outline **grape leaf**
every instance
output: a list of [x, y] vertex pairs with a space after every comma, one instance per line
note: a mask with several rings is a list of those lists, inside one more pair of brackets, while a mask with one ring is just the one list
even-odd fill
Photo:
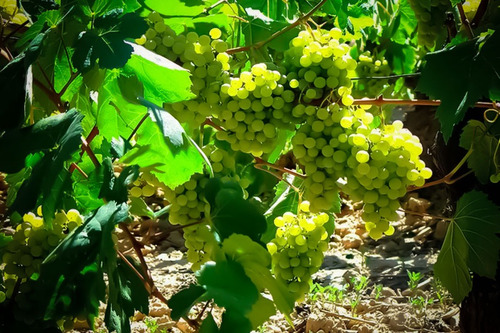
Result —
[[258, 241], [263, 233], [266, 229], [266, 223], [264, 217], [253, 204], [243, 198], [241, 191], [226, 187], [222, 187], [215, 195], [215, 204], [211, 205], [211, 218], [215, 228], [223, 240], [235, 233], [249, 236], [253, 240]]
[[123, 9], [114, 9], [94, 19], [94, 29], [83, 31], [79, 36], [74, 46], [75, 52], [72, 57], [73, 64], [79, 71], [84, 72], [89, 70], [98, 62], [100, 68], [105, 68], [110, 69], [123, 67], [129, 59], [133, 51], [133, 47], [124, 41], [127, 38], [139, 38], [148, 28], [146, 21], [137, 14], [133, 13], [129, 13], [123, 14]]
[[[242, 30], [245, 36], [246, 45], [252, 45], [258, 42], [266, 40], [273, 34], [281, 30], [289, 25], [289, 23], [285, 21], [276, 21], [269, 18], [257, 10], [246, 8], [248, 23], [244, 25]], [[289, 43], [299, 33], [299, 28], [296, 27], [289, 30], [266, 44], [268, 47], [278, 51], [284, 51], [288, 49]]]
[[431, 97], [441, 100], [441, 104], [438, 108], [436, 115], [441, 124], [441, 130], [446, 143], [450, 137], [455, 124], [462, 120], [467, 109], [480, 99], [487, 98], [494, 100], [500, 99], [500, 60], [498, 49], [500, 42], [500, 32], [497, 31], [490, 35], [473, 39], [435, 52], [429, 53], [425, 56], [426, 63], [424, 67], [418, 84], [417, 89]]
[[63, 136], [69, 129], [73, 121], [78, 115], [75, 109], [66, 113], [42, 119], [33, 125], [20, 129], [13, 130], [8, 132], [4, 136], [0, 137], [0, 156], [9, 156], [9, 159], [0, 159], [0, 171], [8, 173], [14, 173], [20, 171], [25, 165], [25, 158], [30, 154], [41, 151], [47, 151], [55, 146], [61, 141]]
[[196, 148], [189, 142], [185, 142], [181, 147], [177, 148], [169, 143], [161, 132], [159, 128], [151, 119], [147, 118], [137, 132], [137, 143], [135, 147], [121, 158], [121, 162], [131, 164], [136, 164], [143, 168], [148, 168], [159, 180], [169, 187], [173, 188], [189, 180], [194, 173], [201, 173], [203, 170], [203, 159]]
[[135, 273], [121, 258], [109, 273], [108, 271], [109, 283], [109, 291], [108, 304], [105, 315], [105, 322], [107, 327], [110, 332], [116, 331], [118, 333], [131, 333], [129, 317], [133, 316], [135, 311], [147, 314], [149, 311], [149, 293], [145, 288], [143, 283]]
[[468, 167], [474, 171], [474, 173], [479, 181], [484, 184], [488, 183], [490, 175], [496, 173], [496, 165], [500, 163], [500, 155], [495, 155], [495, 152], [499, 143], [495, 137], [489, 134], [486, 127], [482, 122], [475, 120], [470, 120], [463, 129], [460, 139], [459, 145], [463, 148], [468, 150], [473, 148], [472, 152], [467, 161]]
[[468, 293], [471, 289], [472, 284], [469, 269], [480, 275], [491, 278], [495, 277], [500, 248], [500, 242], [497, 234], [500, 233], [500, 226], [498, 222], [500, 217], [500, 209], [488, 199], [487, 195], [478, 191], [472, 191], [463, 195], [458, 201], [455, 215], [449, 226], [440, 254], [434, 267], [435, 273], [453, 296], [455, 302], [459, 303]]
[[189, 71], [181, 67], [169, 60], [152, 52], [141, 46], [130, 43], [126, 43], [134, 49], [131, 57], [125, 65], [123, 71], [127, 74], [135, 74], [144, 87], [144, 99], [156, 104], [161, 105], [164, 103], [173, 103], [186, 100], [195, 97], [190, 91], [191, 83]]
[[[295, 301], [292, 294], [288, 290], [285, 284], [275, 279], [268, 268], [271, 262], [271, 257], [268, 251], [263, 247], [246, 236], [238, 234], [234, 234], [223, 241], [222, 249], [229, 258], [241, 264], [246, 274], [252, 281], [259, 290], [267, 289], [271, 294], [276, 305], [279, 311], [284, 314], [287, 319], [290, 320], [289, 314], [293, 311], [293, 307]], [[256, 312], [248, 316], [251, 317], [257, 317], [251, 320], [254, 325], [256, 320], [260, 317]], [[260, 322], [254, 328], [261, 324]]]
[[199, 333], [215, 333], [219, 332], [219, 329], [213, 317], [212, 313], [209, 313], [207, 317], [205, 318], [200, 326], [199, 331]]
[[199, 297], [205, 293], [205, 288], [198, 285], [192, 284], [187, 288], [182, 290], [173, 295], [168, 302], [168, 306], [173, 310], [170, 315], [173, 320], [178, 320], [182, 317], [186, 316], [191, 308], [197, 301]]
[[118, 205], [114, 202], [110, 202], [97, 210], [85, 220], [84, 224], [77, 228], [64, 239], [46, 258], [42, 264], [40, 274], [35, 291], [39, 296], [40, 306], [33, 309], [40, 309], [44, 312], [44, 319], [58, 319], [66, 315], [70, 316], [76, 313], [88, 313], [96, 317], [99, 311], [99, 302], [105, 300], [105, 286], [102, 267], [101, 266], [102, 260], [116, 260], [116, 253], [111, 236], [116, 224], [124, 221], [128, 216], [128, 206], [124, 204]]
[[200, 285], [207, 289], [201, 298], [206, 300], [213, 299], [218, 306], [225, 307], [226, 311], [235, 311], [242, 316], [249, 312], [258, 298], [259, 293], [256, 287], [249, 278], [240, 264], [234, 261], [220, 261], [218, 262], [208, 262], [196, 273], [199, 286]]
[[[38, 196], [42, 194], [44, 198], [42, 206], [43, 208], [44, 219], [50, 226], [55, 210], [62, 200], [62, 194], [65, 188], [64, 185], [69, 175], [68, 171], [64, 167], [64, 163], [71, 158], [73, 154], [80, 146], [82, 129], [81, 122], [83, 116], [74, 109], [73, 109], [64, 114], [47, 118], [37, 123], [43, 123], [37, 127], [37, 131], [34, 130], [35, 125], [27, 129], [28, 133], [34, 134], [25, 138], [24, 140], [35, 139], [39, 136], [50, 136], [42, 148], [48, 147], [47, 143], [57, 144], [57, 147], [46, 153], [40, 161], [34, 165], [33, 170], [30, 177], [24, 181], [18, 191], [16, 198], [11, 207], [12, 211], [16, 211], [21, 214], [23, 214], [35, 208]], [[18, 131], [22, 133], [25, 128]], [[31, 146], [29, 149], [35, 149]]]
[[206, 7], [208, 7], [216, 1], [212, 0], [208, 1], [204, 0], [171, 0], [167, 1], [161, 0], [144, 0], [144, 4], [151, 9], [163, 15], [174, 16], [189, 16], [191, 17], [196, 16], [202, 13]]

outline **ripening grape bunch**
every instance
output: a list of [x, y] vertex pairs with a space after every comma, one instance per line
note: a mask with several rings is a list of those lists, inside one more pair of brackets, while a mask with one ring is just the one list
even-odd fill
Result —
[[[202, 264], [212, 259], [211, 257], [214, 247], [218, 245], [212, 226], [206, 218], [206, 213], [211, 209], [204, 197], [205, 188], [210, 178], [208, 174], [194, 174], [190, 180], [174, 189], [164, 188], [166, 200], [170, 203], [169, 220], [171, 224], [175, 225], [188, 226], [183, 228], [188, 261], [192, 263], [192, 270], [195, 271], [199, 269]], [[203, 151], [210, 160], [214, 174], [223, 181], [239, 181], [243, 188], [249, 185], [245, 180], [240, 178], [236, 173], [236, 162], [234, 156], [227, 151], [214, 145], [208, 145], [203, 147]]]
[[359, 78], [354, 85], [353, 94], [355, 98], [369, 97], [373, 98], [383, 94], [385, 89], [389, 86], [388, 79], [370, 79], [371, 77], [382, 76], [386, 76], [391, 74], [392, 70], [387, 61], [384, 57], [372, 55], [369, 50], [358, 56], [358, 63], [355, 72], [356, 76]]
[[322, 264], [324, 257], [324, 253], [328, 248], [328, 234], [323, 225], [329, 221], [329, 216], [325, 213], [314, 214], [310, 212], [310, 204], [307, 200], [300, 203], [297, 215], [287, 212], [275, 218], [274, 223], [277, 228], [274, 239], [267, 244], [267, 248], [272, 257], [272, 266], [273, 272], [278, 280], [285, 282], [290, 292], [294, 295], [297, 300], [302, 299], [309, 289], [312, 274], [318, 271]]
[[288, 49], [285, 53], [284, 65], [287, 70], [287, 79], [291, 88], [295, 90], [299, 96], [298, 101], [306, 104], [318, 100], [322, 101], [327, 97], [334, 101], [340, 100], [345, 105], [351, 105], [353, 101], [351, 94], [352, 83], [348, 75], [349, 71], [355, 70], [357, 63], [350, 55], [350, 46], [344, 43], [342, 31], [336, 27], [330, 30], [304, 30], [299, 32], [298, 36], [291, 40], [289, 51]]
[[417, 19], [418, 25], [417, 27], [418, 39], [419, 44], [423, 45], [430, 49], [434, 48], [436, 42], [446, 29], [444, 29], [444, 26], [446, 18], [446, 11], [451, 10], [451, 4], [449, 0], [436, 0], [426, 1], [410, 0], [408, 1], [415, 14]]
[[392, 124], [373, 128], [373, 115], [361, 107], [353, 108], [333, 104], [325, 108], [317, 108], [316, 114], [310, 116], [305, 124], [301, 126], [292, 140], [294, 155], [303, 167], [307, 178], [305, 182], [305, 198], [311, 202], [311, 211], [330, 210], [339, 190], [349, 195], [353, 201], [364, 201], [364, 212], [362, 216], [371, 237], [378, 240], [383, 233], [391, 234], [393, 229], [388, 222], [399, 219], [396, 210], [400, 207], [399, 199], [405, 195], [409, 185], [422, 186], [427, 178], [431, 178], [432, 172], [419, 157], [423, 150], [418, 138], [405, 129], [401, 121], [396, 121]]
[[146, 198], [151, 197], [155, 195], [158, 188], [162, 186], [161, 182], [151, 173], [142, 171], [139, 176], [138, 179], [133, 182], [133, 186], [129, 189], [129, 193], [131, 197], [142, 197]]
[[208, 35], [199, 35], [195, 32], [189, 32], [178, 34], [165, 23], [161, 15], [153, 11], [148, 17], [150, 25], [144, 36], [137, 40], [137, 43], [174, 62], [189, 70], [192, 75], [191, 79], [193, 83], [191, 89], [197, 98], [188, 101], [171, 104], [165, 104], [165, 109], [173, 114], [179, 121], [190, 124], [194, 129], [203, 123], [205, 119], [218, 111], [220, 99], [219, 92], [221, 82], [227, 74], [231, 57], [225, 52], [228, 48], [228, 44], [220, 39], [223, 33], [217, 28], [212, 29]]
[[252, 65], [251, 70], [241, 72], [239, 76], [227, 78], [220, 91], [222, 103], [220, 113], [216, 114], [215, 122], [226, 130], [217, 132], [217, 138], [230, 143], [233, 150], [252, 154], [257, 157], [270, 152], [274, 149], [277, 134], [277, 128], [283, 128], [292, 129], [297, 121], [293, 120], [292, 109], [295, 96], [293, 91], [285, 88], [286, 78], [280, 71], [269, 69], [265, 63]]
[[[44, 221], [41, 215], [41, 210], [39, 207], [37, 214], [28, 213], [23, 216], [21, 222], [17, 226], [13, 238], [6, 246], [2, 259], [2, 263], [6, 265], [3, 270], [3, 275], [5, 292], [0, 292], [0, 302], [11, 297], [18, 279], [20, 282], [21, 292], [30, 287], [22, 285], [28, 283], [33, 275], [40, 272], [40, 266], [44, 259], [67, 235], [70, 232], [82, 224], [83, 219], [79, 212], [73, 209], [65, 213], [64, 212], [56, 213], [51, 231], [44, 227]], [[16, 301], [20, 307], [30, 305], [25, 303], [22, 294], [16, 295]]]

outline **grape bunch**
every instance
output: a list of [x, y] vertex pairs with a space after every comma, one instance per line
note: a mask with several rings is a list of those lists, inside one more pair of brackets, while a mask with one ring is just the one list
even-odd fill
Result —
[[311, 203], [311, 211], [329, 210], [339, 189], [350, 196], [353, 201], [364, 201], [364, 211], [362, 217], [366, 223], [366, 228], [372, 238], [379, 239], [383, 233], [390, 234], [394, 231], [389, 222], [398, 219], [396, 211], [400, 206], [399, 199], [405, 195], [409, 185], [422, 186], [427, 178], [431, 178], [432, 172], [419, 157], [423, 150], [418, 138], [405, 128], [400, 120], [390, 125], [383, 125], [378, 128], [372, 128], [374, 116], [361, 107], [353, 108], [341, 107], [337, 104], [333, 104], [326, 108], [317, 108], [316, 115], [309, 117], [306, 123], [302, 125], [292, 140], [294, 154], [308, 176], [305, 182], [306, 191], [305, 196]]
[[314, 214], [310, 212], [310, 205], [308, 201], [303, 201], [299, 206], [299, 210], [297, 215], [290, 212], [286, 212], [281, 216], [275, 218], [274, 223], [277, 228], [275, 238], [267, 244], [267, 248], [272, 257], [272, 268], [276, 278], [286, 283], [290, 292], [294, 294], [296, 299], [302, 299], [309, 289], [309, 284], [311, 280], [311, 276], [320, 268], [324, 258], [324, 253], [328, 248], [328, 234], [323, 225], [328, 222], [329, 217], [326, 213]]
[[181, 122], [187, 123], [194, 128], [203, 123], [206, 118], [219, 111], [220, 103], [219, 89], [223, 78], [229, 74], [225, 71], [229, 70], [231, 57], [225, 52], [228, 47], [227, 43], [220, 39], [222, 33], [220, 29], [214, 27], [208, 35], [199, 35], [195, 32], [188, 32], [184, 34], [178, 34], [164, 23], [163, 19], [159, 13], [153, 11], [148, 17], [151, 26], [146, 32], [144, 36], [138, 39], [137, 43], [143, 45], [148, 49], [177, 63], [192, 73], [192, 91], [197, 97], [189, 101], [185, 101], [172, 104], [164, 104], [165, 109], [170, 112]]
[[292, 115], [292, 104], [295, 99], [295, 95], [292, 90], [284, 88], [286, 77], [277, 70], [271, 70], [263, 63], [253, 65], [249, 71], [244, 71], [237, 77], [227, 78], [225, 83], [221, 86], [220, 93], [223, 104], [214, 121], [226, 130], [217, 132], [217, 138], [230, 143], [233, 150], [252, 154], [256, 156], [271, 152], [274, 148], [277, 135], [276, 128], [284, 128], [293, 129], [295, 122]]
[[350, 55], [350, 46], [343, 42], [343, 35], [340, 29], [334, 28], [328, 31], [320, 30], [304, 30], [299, 32], [298, 36], [291, 41], [289, 50], [285, 51], [285, 56], [284, 65], [287, 69], [287, 79], [290, 87], [294, 89], [299, 97], [299, 102], [306, 104], [315, 101], [323, 101], [327, 96], [333, 101], [341, 100], [342, 104], [347, 105], [351, 105], [353, 101], [351, 94], [352, 83], [348, 76], [349, 71], [355, 70], [357, 63]]
[[[184, 228], [185, 247], [188, 249], [187, 254], [188, 261], [192, 262], [192, 269], [195, 271], [199, 269], [203, 263], [211, 259], [213, 249], [217, 244], [213, 228], [205, 218], [205, 212], [209, 211], [210, 207], [204, 198], [204, 193], [205, 187], [209, 180], [209, 176], [205, 174], [194, 174], [188, 182], [178, 186], [174, 189], [164, 188], [165, 192], [165, 197], [169, 202], [171, 206], [169, 213], [169, 221], [174, 225], [189, 226]], [[215, 175], [222, 180], [241, 180], [235, 173], [236, 167], [236, 162], [233, 156], [227, 151], [212, 145], [208, 145], [202, 148], [210, 161]]]
[[[74, 210], [70, 210], [66, 213], [57, 213], [53, 222], [53, 226], [51, 230], [44, 228], [44, 224], [40, 209], [38, 209], [38, 216], [32, 213], [24, 214], [22, 221], [17, 227], [12, 239], [6, 247], [1, 262], [5, 264], [3, 272], [5, 295], [0, 295], [0, 299], [4, 300], [11, 297], [18, 278], [21, 282], [21, 291], [29, 286], [23, 287], [24, 283], [29, 282], [33, 274], [39, 273], [41, 264], [45, 257], [65, 238], [68, 233], [82, 224], [83, 220], [78, 211]], [[21, 307], [23, 298], [18, 295], [15, 299]]]
[[369, 97], [373, 98], [383, 94], [385, 89], [389, 86], [387, 79], [369, 79], [370, 77], [379, 76], [385, 76], [390, 75], [392, 71], [387, 61], [384, 57], [375, 57], [368, 51], [358, 56], [358, 62], [355, 73], [359, 80], [356, 81], [353, 93], [355, 98]]
[[156, 189], [162, 186], [162, 185], [152, 173], [148, 172], [141, 172], [137, 180], [133, 182], [133, 186], [130, 188], [129, 193], [131, 197], [144, 197], [146, 198], [154, 196], [156, 193]]
[[446, 11], [451, 9], [451, 4], [449, 0], [432, 0], [428, 1], [408, 0], [409, 3], [415, 14], [418, 23], [417, 27], [418, 39], [419, 44], [431, 49], [435, 47], [436, 41], [447, 31], [444, 29], [444, 25], [446, 18]]

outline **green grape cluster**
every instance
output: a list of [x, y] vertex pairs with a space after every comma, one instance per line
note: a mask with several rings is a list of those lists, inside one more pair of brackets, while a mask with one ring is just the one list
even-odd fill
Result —
[[379, 76], [385, 76], [390, 75], [392, 71], [387, 61], [384, 57], [375, 57], [368, 51], [358, 56], [358, 63], [354, 74], [360, 79], [355, 82], [353, 93], [355, 98], [369, 97], [373, 98], [383, 94], [384, 90], [389, 86], [388, 79], [369, 79], [370, 77]]
[[153, 11], [148, 17], [151, 26], [146, 32], [144, 36], [138, 39], [137, 43], [142, 44], [148, 49], [177, 63], [190, 71], [192, 75], [191, 79], [193, 83], [191, 89], [197, 98], [187, 101], [164, 105], [165, 109], [171, 113], [181, 122], [187, 123], [195, 128], [204, 122], [206, 118], [219, 111], [220, 105], [220, 99], [219, 92], [221, 81], [227, 74], [231, 57], [225, 52], [228, 47], [227, 43], [220, 39], [222, 32], [217, 28], [212, 29], [208, 35], [199, 35], [195, 32], [179, 34], [166, 25], [160, 14]]
[[331, 209], [332, 197], [337, 195], [338, 188], [348, 195], [355, 201], [364, 201], [364, 211], [362, 217], [366, 223], [366, 228], [372, 238], [379, 239], [383, 233], [390, 234], [395, 230], [388, 223], [398, 218], [396, 211], [400, 206], [399, 199], [405, 195], [409, 185], [422, 186], [427, 178], [431, 178], [432, 172], [419, 157], [423, 150], [418, 138], [405, 128], [400, 120], [390, 125], [383, 125], [378, 128], [373, 128], [373, 115], [362, 108], [348, 108], [333, 104], [326, 108], [317, 108], [316, 115], [311, 116], [292, 139], [293, 152], [300, 164], [304, 166], [307, 177], [305, 184], [306, 190], [305, 195], [311, 202], [311, 210], [316, 211]]
[[324, 257], [324, 253], [328, 248], [328, 234], [323, 225], [328, 222], [329, 217], [326, 213], [314, 214], [310, 212], [310, 205], [308, 201], [303, 201], [299, 206], [299, 210], [297, 215], [287, 212], [281, 216], [275, 218], [274, 223], [277, 228], [275, 238], [267, 244], [267, 248], [272, 257], [272, 268], [276, 278], [286, 283], [290, 292], [294, 294], [296, 299], [302, 299], [309, 289], [309, 285], [312, 275], [321, 267]]
[[451, 9], [451, 4], [449, 0], [432, 0], [428, 1], [408, 0], [409, 3], [415, 14], [418, 23], [417, 28], [418, 40], [419, 44], [431, 49], [435, 46], [436, 42], [446, 31], [444, 25], [446, 18], [446, 11]]
[[230, 143], [233, 150], [252, 154], [256, 156], [271, 152], [274, 148], [277, 135], [276, 127], [292, 129], [294, 123], [292, 115], [292, 104], [295, 99], [295, 95], [292, 90], [285, 89], [286, 77], [276, 70], [271, 70], [263, 63], [253, 65], [249, 71], [244, 71], [237, 77], [228, 78], [221, 87], [220, 92], [222, 103], [221, 111], [216, 116], [216, 122], [226, 130], [217, 132], [217, 138]]
[[156, 193], [157, 188], [161, 187], [162, 183], [150, 172], [141, 172], [137, 180], [133, 182], [133, 186], [130, 188], [129, 193], [131, 197], [144, 197], [146, 198], [154, 196]]
[[[66, 213], [57, 213], [53, 222], [53, 226], [51, 230], [44, 228], [44, 224], [40, 209], [38, 209], [38, 216], [32, 213], [24, 214], [22, 221], [17, 227], [12, 239], [6, 247], [1, 261], [6, 265], [3, 270], [3, 274], [5, 291], [5, 297], [0, 297], [0, 299], [10, 298], [18, 279], [21, 281], [21, 292], [30, 286], [23, 287], [23, 284], [29, 282], [34, 273], [39, 273], [41, 264], [44, 259], [66, 236], [71, 231], [83, 223], [83, 219], [77, 210], [70, 210]], [[16, 295], [16, 301], [21, 306], [30, 304], [24, 304], [22, 295]]]
[[353, 101], [351, 94], [352, 83], [348, 76], [348, 72], [355, 70], [357, 63], [350, 55], [350, 46], [343, 42], [343, 35], [340, 29], [334, 28], [328, 31], [320, 30], [303, 30], [291, 41], [289, 50], [285, 51], [285, 59], [284, 64], [288, 71], [287, 78], [289, 86], [296, 91], [300, 102], [309, 103], [317, 100], [322, 101], [328, 96], [333, 101], [341, 100], [342, 104], [347, 105], [351, 105]]
[[[205, 174], [194, 174], [188, 182], [178, 186], [174, 189], [165, 188], [165, 198], [170, 202], [169, 220], [172, 224], [184, 226], [194, 224], [184, 228], [185, 247], [188, 249], [187, 254], [188, 261], [192, 262], [192, 269], [195, 271], [199, 269], [201, 265], [211, 259], [212, 251], [217, 242], [212, 226], [205, 219], [205, 213], [210, 209], [209, 204], [205, 201], [204, 196], [205, 187], [209, 180], [209, 176]], [[238, 181], [241, 179], [235, 174], [236, 166], [236, 162], [234, 157], [227, 151], [212, 145], [208, 145], [202, 148], [210, 161], [215, 175], [223, 180], [234, 180]]]

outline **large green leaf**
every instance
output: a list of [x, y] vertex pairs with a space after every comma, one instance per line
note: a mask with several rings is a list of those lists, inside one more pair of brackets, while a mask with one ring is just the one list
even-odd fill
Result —
[[121, 159], [122, 162], [130, 164], [136, 164], [143, 168], [149, 169], [159, 180], [169, 187], [173, 188], [189, 180], [194, 173], [202, 173], [204, 160], [191, 142], [184, 142], [181, 147], [177, 148], [168, 142], [158, 127], [152, 120], [148, 118], [144, 122], [137, 133], [137, 145]]
[[191, 85], [190, 74], [188, 71], [169, 60], [150, 51], [139, 45], [128, 43], [133, 49], [131, 57], [125, 65], [124, 72], [128, 74], [135, 74], [144, 86], [144, 93], [143, 97], [147, 100], [160, 105], [164, 103], [173, 103], [190, 99], [194, 97], [190, 89]]
[[206, 264], [196, 273], [198, 282], [202, 286], [207, 290], [201, 297], [203, 299], [213, 299], [217, 305], [226, 308], [226, 311], [237, 311], [242, 317], [252, 309], [253, 304], [257, 301], [259, 293], [256, 287], [245, 273], [243, 267], [235, 261], [230, 260], [228, 261], [210, 262]]
[[431, 97], [441, 100], [441, 104], [438, 108], [436, 116], [440, 120], [443, 136], [446, 142], [450, 138], [454, 125], [462, 120], [467, 109], [480, 99], [485, 98], [496, 100], [500, 99], [500, 54], [497, 49], [500, 42], [500, 32], [497, 31], [490, 35], [473, 39], [445, 49], [427, 54], [425, 58], [426, 61], [417, 89]]
[[480, 275], [491, 278], [495, 277], [500, 248], [500, 240], [497, 234], [500, 233], [500, 209], [490, 201], [484, 192], [472, 191], [462, 195], [457, 204], [457, 210], [453, 219], [450, 224], [444, 243], [435, 266], [435, 272], [445, 286], [452, 294], [455, 301], [460, 302], [469, 292], [472, 284], [469, 269]]
[[4, 158], [0, 160], [0, 171], [8, 173], [14, 173], [19, 171], [25, 167], [25, 158], [30, 154], [42, 151], [46, 152], [62, 142], [62, 138], [68, 131], [73, 122], [77, 117], [81, 118], [75, 109], [66, 113], [46, 118], [43, 119], [31, 126], [10, 131], [0, 138], [0, 156], [7, 156], [10, 158]]
[[[241, 264], [246, 274], [252, 281], [258, 289], [262, 291], [266, 289], [270, 292], [279, 311], [285, 315], [289, 319], [289, 315], [293, 310], [295, 300], [285, 284], [277, 280], [273, 277], [269, 268], [271, 261], [271, 257], [268, 251], [259, 244], [253, 241], [248, 237], [243, 235], [235, 234], [224, 240], [222, 248], [227, 257]], [[263, 322], [256, 324], [257, 320], [264, 318], [260, 310], [267, 314], [270, 310], [265, 305], [262, 309], [256, 308], [255, 303], [252, 312], [248, 317], [254, 325], [259, 325]]]
[[113, 269], [111, 273], [108, 272], [109, 282], [109, 294], [105, 316], [105, 322], [109, 331], [120, 333], [131, 333], [129, 317], [133, 316], [135, 311], [147, 314], [149, 311], [149, 293], [145, 288], [144, 284], [135, 273], [123, 260], [119, 260], [116, 265], [116, 269]]
[[[256, 241], [259, 241], [262, 234], [266, 229], [266, 224], [264, 216], [259, 211], [257, 207], [250, 202], [244, 199], [240, 189], [236, 189], [230, 184], [223, 184], [215, 193], [215, 202], [211, 206], [211, 218], [216, 229], [223, 240], [235, 233], [249, 236], [251, 238]], [[213, 196], [213, 194], [208, 193], [207, 198]]]
[[171, 298], [168, 302], [168, 306], [172, 309], [171, 316], [172, 320], [178, 320], [182, 317], [186, 316], [191, 308], [197, 301], [206, 291], [204, 287], [197, 285], [193, 284], [189, 286], [189, 287], [178, 292], [174, 295]]
[[47, 257], [42, 264], [40, 276], [37, 283], [35, 292], [39, 293], [40, 310], [44, 312], [44, 319], [58, 319], [66, 315], [70, 316], [76, 313], [87, 313], [91, 316], [97, 316], [99, 309], [99, 302], [105, 300], [105, 286], [103, 278], [103, 271], [101, 265], [102, 260], [116, 259], [116, 254], [111, 236], [116, 224], [125, 220], [128, 216], [128, 208], [126, 204], [118, 205], [114, 202], [110, 202], [97, 210], [85, 220], [84, 224], [76, 229], [57, 246]]
[[212, 4], [216, 2], [215, 0], [171, 0], [167, 1], [159, 0], [144, 0], [144, 4], [152, 10], [159, 12], [161, 14], [171, 16], [189, 16], [193, 17], [198, 15], [202, 13], [204, 9], [208, 7]]
[[106, 68], [110, 69], [123, 67], [130, 57], [133, 51], [133, 47], [129, 44], [125, 43], [125, 38], [139, 38], [148, 28], [146, 21], [137, 14], [133, 13], [123, 14], [123, 9], [113, 9], [103, 15], [95, 18], [92, 30], [83, 31], [79, 36], [74, 46], [75, 50], [72, 59], [74, 65], [79, 71], [84, 72], [89, 70], [98, 62], [99, 68]]
[[[58, 116], [49, 117], [41, 126], [37, 126], [36, 132], [33, 127], [27, 129], [28, 133], [32, 133], [32, 136], [24, 139], [30, 140], [39, 137], [54, 135], [54, 137], [44, 138], [41, 141], [45, 140], [44, 147], [57, 144], [57, 147], [46, 153], [40, 161], [34, 166], [30, 177], [24, 181], [18, 191], [16, 198], [11, 207], [12, 211], [16, 211], [21, 214], [23, 214], [35, 208], [38, 197], [42, 194], [44, 199], [42, 203], [44, 220], [50, 225], [56, 209], [60, 204], [62, 199], [62, 195], [69, 180], [69, 172], [64, 167], [65, 162], [69, 160], [79, 147], [82, 133], [81, 123], [83, 116], [73, 109], [66, 113]], [[20, 134], [24, 129], [19, 130]]]
[[488, 183], [490, 175], [496, 173], [496, 165], [500, 164], [500, 155], [494, 155], [498, 145], [498, 140], [488, 132], [486, 127], [482, 122], [475, 120], [470, 120], [464, 128], [460, 138], [460, 146], [463, 148], [468, 150], [472, 148], [472, 152], [467, 161], [468, 167], [472, 169], [480, 182], [484, 184]]

